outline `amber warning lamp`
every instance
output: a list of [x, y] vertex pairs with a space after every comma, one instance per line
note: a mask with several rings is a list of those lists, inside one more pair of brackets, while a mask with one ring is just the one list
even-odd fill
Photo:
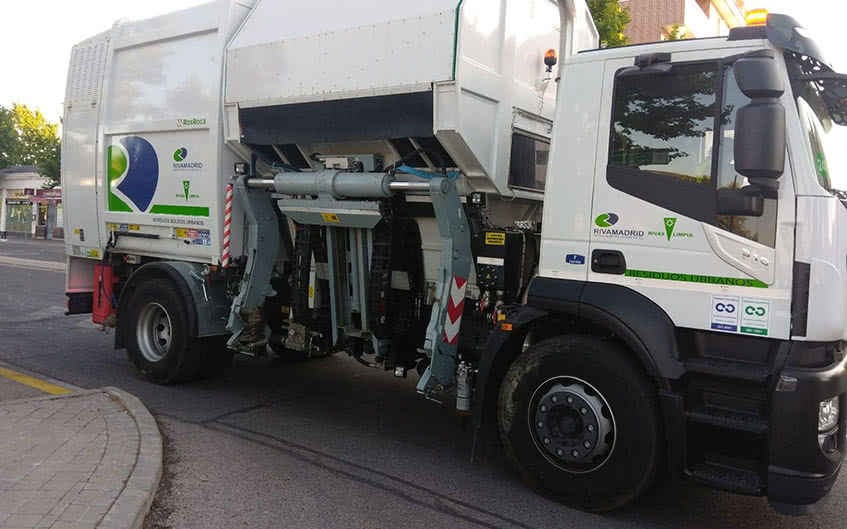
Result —
[[745, 21], [747, 26], [763, 26], [767, 24], [768, 9], [753, 9], [748, 11], [745, 17]]
[[557, 53], [555, 49], [549, 49], [545, 52], [544, 59], [544, 63], [547, 67], [547, 72], [552, 72], [552, 68], [558, 63]]

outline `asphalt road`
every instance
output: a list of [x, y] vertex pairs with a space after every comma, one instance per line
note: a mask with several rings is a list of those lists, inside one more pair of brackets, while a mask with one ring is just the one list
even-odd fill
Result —
[[[568, 528], [810, 528], [847, 526], [847, 485], [843, 473], [827, 507], [817, 515], [801, 518], [784, 517], [769, 509], [764, 499], [727, 495], [682, 482], [662, 483], [635, 506], [611, 515], [590, 515], [550, 502], [527, 489], [508, 468], [496, 444], [488, 446], [479, 462], [469, 462], [470, 433], [457, 422], [452, 410], [426, 401], [414, 394], [415, 375], [404, 381], [366, 368], [340, 356], [300, 363], [285, 363], [268, 359], [237, 358], [234, 367], [214, 380], [164, 387], [148, 384], [134, 372], [122, 351], [113, 351], [112, 336], [98, 331], [85, 316], [64, 317], [63, 274], [55, 272], [0, 265], [0, 361], [85, 388], [113, 385], [139, 396], [157, 418], [167, 439], [166, 476], [146, 527], [198, 528], [265, 527], [330, 528]], [[0, 246], [1, 256], [9, 246]]]
[[65, 262], [64, 240], [27, 240], [14, 238], [10, 238], [6, 240], [0, 240], [0, 256], [40, 260], [54, 262]]

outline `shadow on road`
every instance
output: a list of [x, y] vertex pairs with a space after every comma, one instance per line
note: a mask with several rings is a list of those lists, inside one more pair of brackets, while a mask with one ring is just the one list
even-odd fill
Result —
[[113, 350], [113, 336], [97, 332], [87, 316], [63, 317], [58, 309], [64, 305], [64, 274], [0, 266], [0, 302], [7, 308], [0, 322], [0, 360], [89, 389], [112, 385], [139, 396], [160, 421], [170, 443], [171, 489], [156, 508], [162, 509], [156, 525], [185, 528], [252, 527], [342, 528], [471, 527], [540, 529], [587, 528], [789, 528], [844, 527], [847, 512], [843, 474], [821, 515], [799, 518], [784, 517], [770, 510], [765, 499], [728, 495], [681, 482], [663, 482], [631, 508], [607, 516], [590, 515], [562, 506], [533, 493], [510, 471], [496, 442], [488, 440], [478, 462], [470, 463], [471, 432], [460, 425], [450, 406], [435, 405], [415, 394], [416, 374], [405, 380], [364, 367], [342, 355], [295, 364], [266, 358], [237, 358], [232, 368], [214, 379], [175, 386], [156, 386], [145, 381], [131, 368], [124, 351]]
[[[479, 462], [469, 462], [471, 432], [462, 428], [449, 406], [440, 407], [418, 397], [414, 391], [415, 380], [398, 380], [385, 373], [367, 369], [341, 356], [299, 363], [240, 359], [231, 372], [212, 380], [171, 389], [178, 393], [196, 392], [252, 398], [263, 394], [264, 402], [192, 422], [209, 431], [220, 432], [351, 481], [373, 491], [453, 519], [460, 526], [543, 528], [548, 527], [677, 527], [696, 528], [733, 527], [746, 528], [813, 527], [838, 520], [830, 508], [816, 517], [788, 518], [771, 511], [764, 499], [735, 496], [700, 488], [689, 483], [661, 481], [649, 495], [631, 507], [620, 512], [602, 516], [582, 513], [542, 498], [525, 487], [510, 470], [496, 441], [488, 437]], [[156, 410], [166, 416], [178, 418], [161, 407]]]

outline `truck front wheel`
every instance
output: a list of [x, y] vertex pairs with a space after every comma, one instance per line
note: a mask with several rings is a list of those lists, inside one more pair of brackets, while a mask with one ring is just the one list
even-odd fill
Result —
[[508, 370], [500, 389], [498, 412], [500, 433], [508, 457], [526, 481], [553, 499], [586, 511], [601, 512], [619, 508], [649, 489], [661, 463], [663, 441], [656, 391], [639, 365], [621, 347], [600, 338], [585, 336], [567, 336], [549, 339], [532, 346], [517, 358]]
[[156, 279], [143, 284], [134, 292], [128, 304], [126, 313], [118, 319], [123, 328], [129, 360], [147, 379], [158, 384], [167, 384], [190, 379], [201, 375], [205, 357], [204, 352], [196, 346], [189, 334], [189, 317], [185, 305], [176, 294], [176, 290], [168, 280]]

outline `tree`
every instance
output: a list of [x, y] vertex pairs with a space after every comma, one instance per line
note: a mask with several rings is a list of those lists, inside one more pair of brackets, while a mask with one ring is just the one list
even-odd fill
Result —
[[15, 124], [14, 115], [11, 109], [0, 105], [0, 169], [18, 164], [20, 146]]
[[60, 147], [61, 143], [58, 134], [58, 124], [49, 123], [39, 110], [32, 111], [24, 104], [14, 104], [12, 111], [19, 144], [16, 164], [39, 166], [41, 175], [47, 179], [46, 188], [56, 187], [60, 182]]
[[630, 41], [623, 33], [627, 26], [631, 21], [631, 16], [628, 7], [622, 8], [617, 0], [588, 0], [588, 6], [598, 30], [600, 38], [600, 43], [601, 47], [614, 47], [628, 44]]
[[686, 29], [681, 33], [682, 27], [678, 24], [674, 24], [671, 28], [671, 30], [665, 40], [670, 41], [684, 40], [690, 38]]

